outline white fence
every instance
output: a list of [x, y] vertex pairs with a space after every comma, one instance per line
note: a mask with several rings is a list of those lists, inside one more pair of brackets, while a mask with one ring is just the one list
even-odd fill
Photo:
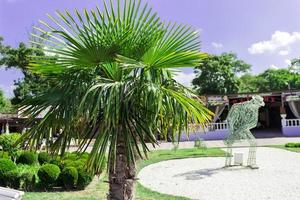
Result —
[[300, 119], [284, 119], [282, 125], [284, 127], [300, 127]]
[[226, 123], [211, 123], [208, 125], [208, 129], [209, 131], [222, 130], [227, 130], [228, 128], [228, 124]]

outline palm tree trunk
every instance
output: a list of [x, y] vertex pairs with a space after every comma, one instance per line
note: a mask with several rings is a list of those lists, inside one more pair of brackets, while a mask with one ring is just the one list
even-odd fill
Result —
[[128, 164], [126, 156], [125, 151], [124, 139], [122, 134], [118, 134], [117, 145], [116, 149], [117, 153], [116, 152], [117, 156], [115, 162], [115, 169], [113, 164], [111, 163], [110, 162], [109, 169], [109, 193], [107, 197], [108, 200], [133, 200], [134, 198], [134, 185], [136, 173], [136, 166], [133, 164]]

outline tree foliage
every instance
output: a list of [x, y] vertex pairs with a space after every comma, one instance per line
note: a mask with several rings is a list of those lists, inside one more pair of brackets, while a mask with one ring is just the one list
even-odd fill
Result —
[[10, 100], [5, 97], [3, 92], [0, 88], [0, 113], [2, 112], [6, 113], [4, 112], [8, 112], [12, 110], [12, 108]]
[[28, 69], [30, 58], [34, 56], [45, 56], [41, 45], [32, 45], [28, 47], [25, 43], [22, 42], [15, 48], [3, 44], [3, 39], [4, 38], [0, 37], [0, 65], [4, 66], [7, 68], [15, 68], [19, 70], [24, 74], [24, 78], [15, 81], [14, 83], [15, 87], [14, 91], [14, 96], [12, 99], [12, 104], [17, 104], [21, 102], [26, 98], [37, 94], [45, 88], [49, 86], [49, 81], [42, 77], [38, 75], [33, 73]]
[[250, 69], [250, 65], [241, 60], [237, 59], [236, 54], [230, 53], [224, 53], [220, 55], [209, 55], [200, 65], [195, 68], [196, 78], [192, 82], [199, 94], [221, 94], [236, 93], [238, 92], [240, 83], [237, 74], [246, 72]]
[[285, 91], [295, 89], [300, 89], [300, 74], [296, 72], [292, 71], [288, 69], [269, 69], [258, 75], [251, 75], [247, 74], [241, 77], [240, 79], [242, 83], [240, 89], [241, 92], [260, 92], [277, 91], [281, 91], [281, 90]]
[[[61, 133], [51, 148], [54, 151], [63, 153], [73, 138], [80, 138], [80, 150], [84, 150], [94, 137], [95, 141], [90, 156], [88, 165], [93, 172], [100, 170], [99, 166], [109, 148], [108, 162], [110, 166], [114, 166], [121, 156], [123, 161], [130, 163], [135, 162], [136, 155], [143, 158], [149, 150], [146, 144], [146, 140], [155, 145], [157, 144], [156, 133], [164, 135], [171, 132], [173, 138], [183, 130], [187, 130], [189, 122], [204, 124], [210, 119], [210, 113], [204, 106], [193, 92], [176, 82], [173, 78], [173, 68], [198, 66], [204, 55], [199, 50], [198, 34], [188, 26], [162, 23], [157, 15], [147, 5], [143, 5], [140, 1], [125, 1], [122, 5], [119, 0], [115, 5], [111, 0], [108, 7], [105, 2], [103, 11], [98, 8], [90, 11], [86, 10], [82, 12], [76, 11], [74, 15], [69, 12], [57, 12], [55, 17], [49, 16], [51, 23], [41, 22], [43, 26], [36, 29], [49, 37], [42, 40], [47, 47], [44, 51], [57, 55], [56, 60], [46, 59], [42, 56], [36, 57], [30, 62], [31, 70], [44, 76], [52, 78], [57, 84], [53, 87], [49, 88], [42, 93], [27, 100], [23, 104], [26, 108], [25, 113], [30, 115], [32, 119], [43, 111], [48, 110], [45, 118], [38, 124], [34, 126], [23, 136], [23, 140], [30, 140], [29, 144], [36, 145], [44, 138], [50, 139], [53, 131], [61, 129]], [[82, 125], [82, 132], [76, 132], [76, 127], [79, 121], [86, 121]]]

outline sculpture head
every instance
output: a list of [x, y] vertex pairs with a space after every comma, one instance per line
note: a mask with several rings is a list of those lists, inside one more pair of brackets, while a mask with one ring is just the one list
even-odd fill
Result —
[[252, 95], [252, 100], [251, 101], [256, 105], [260, 107], [265, 105], [264, 100], [261, 96], [257, 95], [253, 96]]

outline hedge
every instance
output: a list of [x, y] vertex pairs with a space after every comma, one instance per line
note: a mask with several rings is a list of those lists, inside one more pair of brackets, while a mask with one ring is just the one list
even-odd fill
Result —
[[63, 184], [66, 189], [73, 189], [75, 186], [77, 182], [78, 178], [78, 172], [76, 168], [74, 167], [68, 167], [64, 168], [61, 174], [61, 179], [62, 177]]
[[35, 164], [38, 162], [38, 157], [36, 153], [35, 152], [27, 151], [23, 151], [19, 157], [17, 159], [17, 163], [20, 164], [34, 165]]
[[78, 171], [78, 178], [76, 188], [79, 190], [83, 190], [89, 185], [92, 180], [94, 176], [86, 171], [82, 169]]
[[41, 182], [42, 186], [44, 186], [46, 188], [52, 188], [53, 185], [56, 181], [59, 176], [60, 172], [61, 172], [60, 169], [57, 165], [51, 164], [45, 164], [39, 169], [38, 174], [38, 176]]
[[2, 186], [6, 186], [6, 175], [8, 172], [16, 169], [16, 166], [14, 162], [9, 159], [3, 158], [1, 159], [0, 160], [0, 185]]
[[289, 143], [285, 144], [285, 147], [290, 148], [300, 148], [300, 143]]
[[40, 152], [38, 155], [38, 163], [39, 161], [40, 165], [43, 165], [45, 163], [49, 163], [51, 158], [49, 154], [46, 152]]

